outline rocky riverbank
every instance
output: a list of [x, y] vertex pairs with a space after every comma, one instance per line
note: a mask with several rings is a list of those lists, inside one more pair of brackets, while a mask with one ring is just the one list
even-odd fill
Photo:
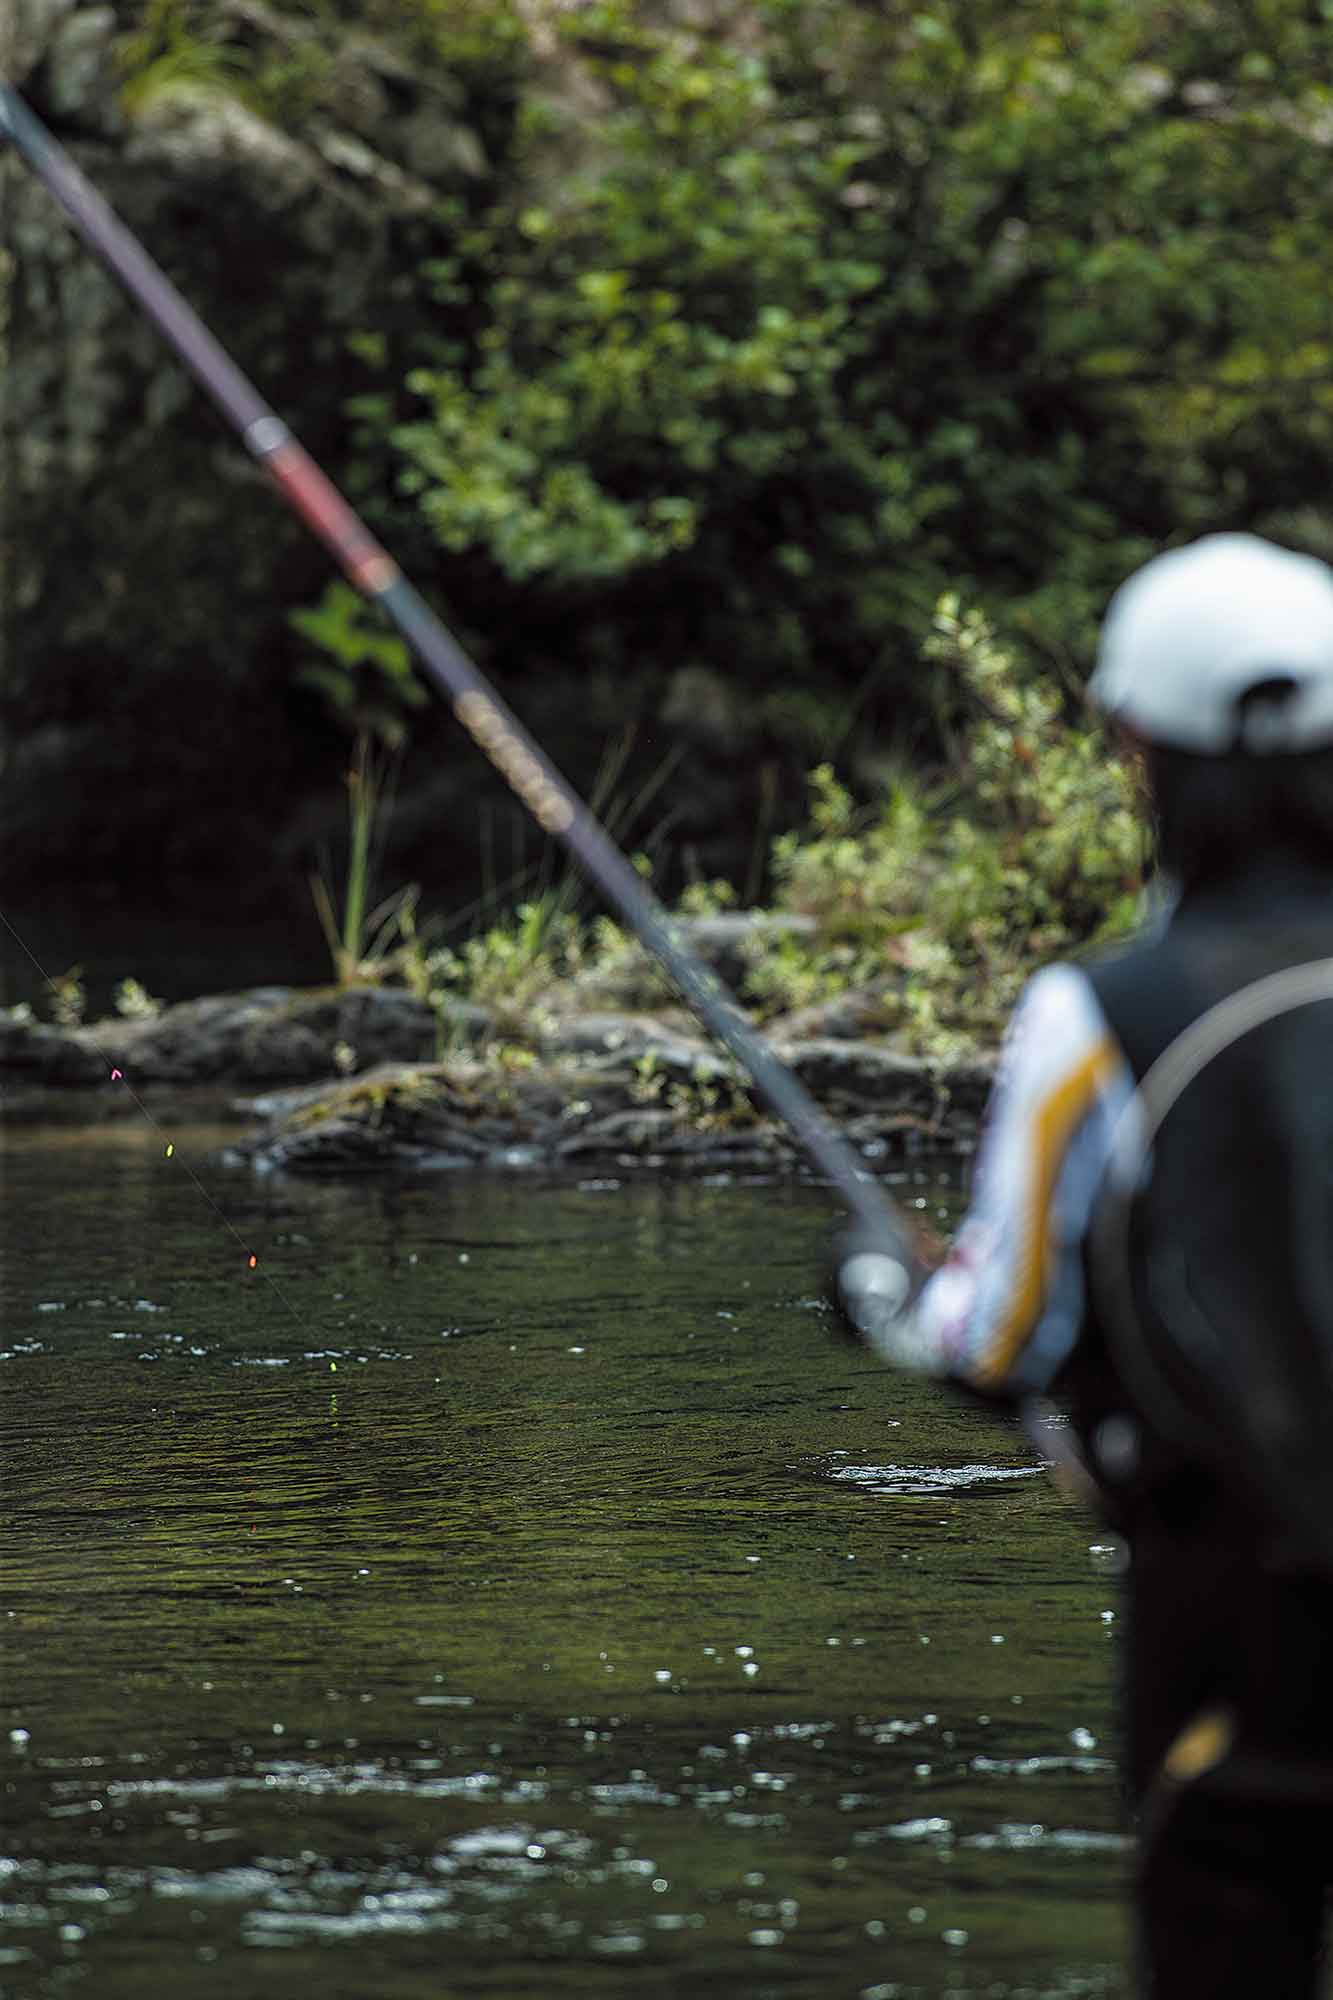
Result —
[[[20, 1010], [0, 1018], [0, 1114], [17, 1121], [74, 1120], [137, 1115], [137, 1100], [155, 1111], [223, 1113], [239, 1126], [232, 1152], [259, 1169], [314, 1173], [397, 1170], [600, 1171], [795, 1171], [801, 1160], [787, 1133], [758, 1107], [731, 1062], [676, 1009], [577, 1008], [536, 1007], [527, 1033], [513, 1040], [484, 1009], [458, 1001], [443, 1013], [401, 988], [378, 986], [312, 990], [270, 986], [187, 1001], [149, 1018], [66, 1028], [37, 1022]], [[863, 1030], [875, 996], [854, 996], [768, 1024], [767, 1039], [874, 1171], [915, 1151], [970, 1148], [993, 1072], [993, 1056], [982, 1052], [944, 1067]]]

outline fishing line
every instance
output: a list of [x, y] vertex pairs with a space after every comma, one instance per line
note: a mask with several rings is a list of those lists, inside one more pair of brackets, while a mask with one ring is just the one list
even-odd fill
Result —
[[645, 887], [620, 849], [453, 638], [349, 504], [256, 390], [197, 315], [13, 88], [0, 78], [0, 128], [60, 205], [86, 244], [115, 274], [220, 410], [295, 512], [321, 540], [354, 586], [384, 612], [414, 652], [423, 672], [544, 831], [559, 838], [631, 930], [664, 966], [689, 1006], [749, 1076], [761, 1097], [863, 1225], [894, 1245], [912, 1240], [888, 1198], [796, 1079], [745, 1020], [733, 996], [682, 940], [664, 907]]
[[[269, 1286], [303, 1334], [312, 1341], [316, 1338], [309, 1324], [294, 1306], [277, 1280], [266, 1268], [262, 1268], [258, 1254], [235, 1227], [184, 1156], [178, 1155], [175, 1142], [133, 1086], [123, 1066], [125, 1058], [117, 1062], [105, 1046], [96, 1029], [89, 1027], [81, 1032], [107, 1066], [108, 1080], [126, 1094], [163, 1145], [163, 1157], [187, 1177], [198, 1195], [237, 1244], [247, 1261], [247, 1269]], [[52, 993], [59, 997], [60, 989], [1, 908], [0, 922]]]

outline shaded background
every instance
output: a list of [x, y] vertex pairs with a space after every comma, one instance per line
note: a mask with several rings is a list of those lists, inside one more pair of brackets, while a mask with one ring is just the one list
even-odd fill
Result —
[[[845, 0], [534, 5], [531, 0], [121, 0], [17, 0], [1, 33], [8, 72], [393, 549], [580, 788], [604, 790], [624, 839], [652, 851], [663, 889], [717, 874], [762, 897], [771, 835], [802, 815], [804, 772], [830, 757], [863, 794], [944, 752], [957, 692], [920, 646], [939, 592], [954, 588], [1077, 697], [1108, 590], [1163, 538], [1248, 526], [1331, 552], [1333, 25], [1326, 0], [1270, 0], [1263, 7], [939, 0], [869, 10]], [[40, 959], [134, 971], [167, 997], [264, 973], [313, 977], [324, 962], [306, 877], [339, 862], [351, 728], [404, 739], [381, 883], [418, 879], [433, 906], [501, 905], [541, 842], [446, 716], [407, 699], [400, 659], [329, 579], [327, 565], [32, 181], [3, 161], [3, 838], [5, 904]], [[9, 951], [9, 997], [27, 989]]]

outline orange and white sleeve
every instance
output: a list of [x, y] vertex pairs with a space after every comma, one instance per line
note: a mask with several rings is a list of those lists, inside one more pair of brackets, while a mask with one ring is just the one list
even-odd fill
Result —
[[1027, 1393], [1046, 1388], [1078, 1338], [1084, 1307], [1082, 1245], [1119, 1120], [1134, 1103], [1133, 1077], [1085, 975], [1072, 965], [1055, 965], [1038, 974], [1025, 989], [1007, 1034], [978, 1157], [971, 1204], [946, 1261], [929, 1280], [913, 1311], [914, 1334], [936, 1372], [953, 1374], [987, 1393]]

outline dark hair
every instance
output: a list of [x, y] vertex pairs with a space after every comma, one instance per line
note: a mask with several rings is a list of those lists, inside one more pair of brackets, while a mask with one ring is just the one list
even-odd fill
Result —
[[1145, 771], [1155, 823], [1159, 863], [1185, 888], [1230, 874], [1264, 854], [1284, 852], [1333, 871], [1333, 744], [1297, 753], [1256, 754], [1238, 750], [1212, 756], [1159, 744], [1143, 745]]

